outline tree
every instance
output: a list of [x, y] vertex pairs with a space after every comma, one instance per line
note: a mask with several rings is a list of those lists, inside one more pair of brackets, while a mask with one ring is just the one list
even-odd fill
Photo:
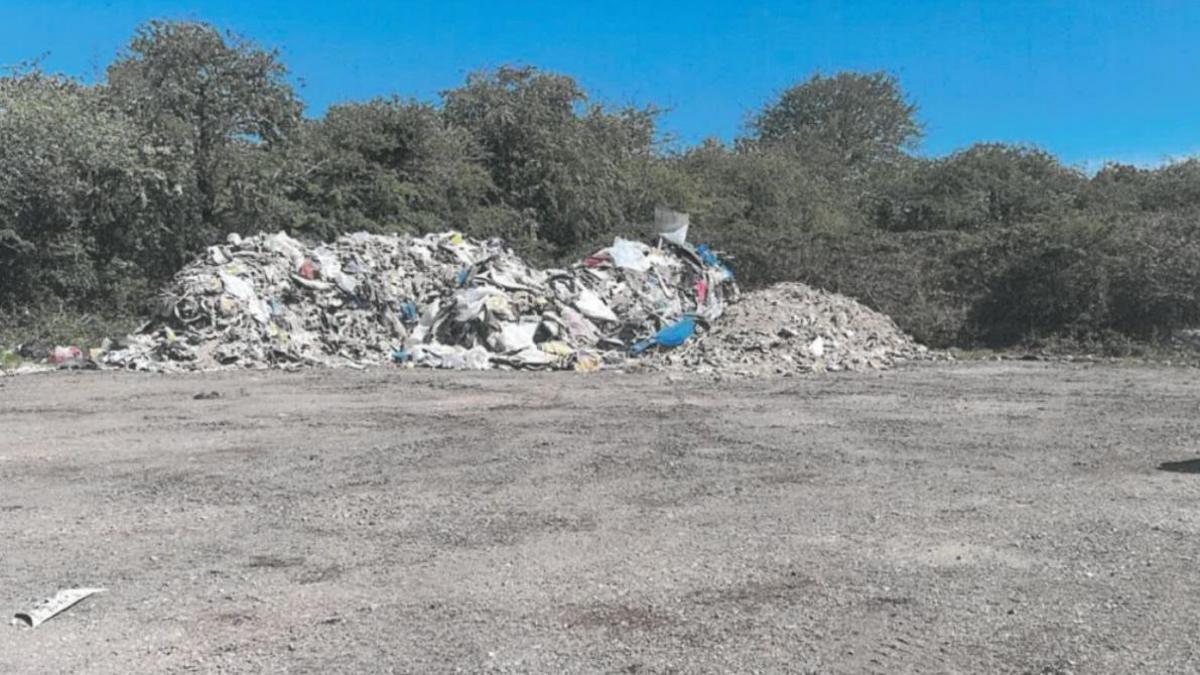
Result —
[[1171, 162], [1152, 170], [1142, 172], [1144, 179], [1138, 193], [1140, 207], [1147, 211], [1170, 211], [1193, 210], [1200, 205], [1200, 160], [1194, 157]]
[[892, 160], [921, 139], [922, 129], [915, 117], [916, 106], [908, 102], [894, 77], [883, 72], [865, 73], [842, 72], [828, 78], [816, 73], [809, 80], [791, 87], [763, 109], [751, 122], [752, 141], [762, 145], [787, 147], [805, 156], [811, 165], [833, 169], [854, 170]]
[[563, 253], [606, 233], [631, 218], [629, 197], [640, 162], [653, 155], [655, 110], [630, 108], [609, 111], [598, 105], [588, 105], [586, 94], [572, 78], [527, 67], [505, 67], [493, 71], [472, 73], [463, 87], [443, 92], [445, 117], [450, 124], [468, 130], [484, 152], [483, 161], [497, 189], [492, 200], [512, 208], [535, 223], [535, 236]]
[[159, 175], [145, 169], [137, 150], [137, 128], [118, 110], [111, 108], [96, 89], [63, 77], [46, 75], [36, 70], [0, 78], [0, 307], [19, 305], [34, 307], [57, 300], [72, 303], [110, 303], [125, 299], [156, 264], [159, 256], [154, 215], [148, 205], [162, 199], [169, 190]]
[[302, 170], [295, 176], [290, 195], [303, 203], [304, 229], [323, 239], [344, 230], [428, 230], [454, 228], [470, 230], [471, 218], [495, 189], [485, 168], [478, 162], [480, 152], [469, 132], [446, 124], [437, 108], [429, 104], [392, 98], [332, 106], [321, 120], [311, 123], [300, 146]]
[[262, 164], [238, 155], [267, 153], [284, 142], [300, 123], [301, 105], [286, 79], [287, 72], [275, 51], [262, 49], [236, 35], [199, 22], [152, 21], [139, 28], [124, 54], [107, 69], [108, 85], [113, 100], [144, 128], [154, 164], [176, 178], [184, 191], [192, 200], [200, 231], [190, 240], [195, 244], [253, 219], [234, 210], [234, 194], [246, 195], [246, 182], [264, 181], [264, 177], [239, 174], [238, 169]]
[[[768, 149], [755, 152], [739, 152], [712, 140], [681, 155], [676, 162], [677, 166], [699, 186], [700, 197], [689, 207], [694, 213], [701, 229], [712, 232], [728, 225], [740, 222], [764, 235], [779, 232], [841, 231], [854, 226], [853, 206], [835, 184], [787, 152]], [[753, 246], [762, 242], [751, 234], [743, 246]]]
[[915, 165], [892, 181], [883, 191], [886, 195], [876, 205], [874, 216], [883, 229], [902, 230], [978, 230], [994, 227], [1006, 227], [1054, 215], [1063, 215], [1077, 206], [1087, 185], [1087, 179], [1077, 170], [1064, 166], [1050, 153], [1034, 147], [985, 142], [936, 160], [913, 160]]

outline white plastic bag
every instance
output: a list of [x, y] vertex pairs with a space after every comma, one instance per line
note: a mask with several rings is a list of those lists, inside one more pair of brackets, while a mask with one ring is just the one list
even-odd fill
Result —
[[620, 268], [643, 272], [650, 270], [650, 261], [648, 260], [641, 244], [617, 237], [612, 246], [607, 249], [615, 265]]

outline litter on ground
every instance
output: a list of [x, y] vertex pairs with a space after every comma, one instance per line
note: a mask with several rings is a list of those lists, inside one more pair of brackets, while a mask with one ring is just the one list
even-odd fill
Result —
[[14, 614], [13, 624], [29, 628], [35, 628], [62, 612], [92, 595], [105, 592], [104, 588], [72, 588], [58, 591], [55, 595], [38, 603], [30, 609]]

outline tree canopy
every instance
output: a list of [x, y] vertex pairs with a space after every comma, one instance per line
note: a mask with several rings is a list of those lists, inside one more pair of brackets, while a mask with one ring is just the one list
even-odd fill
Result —
[[818, 74], [787, 89], [753, 118], [751, 125], [753, 141], [767, 145], [784, 145], [802, 154], [811, 154], [820, 162], [830, 162], [838, 168], [854, 169], [894, 160], [921, 139], [922, 129], [916, 118], [917, 107], [906, 100], [897, 80], [892, 76], [882, 72], [868, 73], [841, 72], [828, 77]]
[[232, 207], [248, 195], [242, 170], [252, 168], [255, 153], [261, 154], [287, 141], [300, 125], [302, 106], [286, 79], [287, 71], [275, 51], [262, 49], [245, 39], [201, 22], [153, 21], [139, 28], [125, 51], [107, 70], [107, 87], [112, 103], [137, 122], [157, 166], [185, 187], [204, 239], [212, 233], [248, 225]]

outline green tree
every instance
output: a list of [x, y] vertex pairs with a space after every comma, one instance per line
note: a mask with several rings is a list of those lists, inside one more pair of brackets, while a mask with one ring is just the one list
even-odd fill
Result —
[[138, 150], [136, 128], [120, 111], [110, 107], [98, 90], [69, 79], [33, 71], [0, 78], [0, 306], [29, 308], [52, 302], [114, 304], [141, 290], [146, 271], [155, 269], [158, 256], [157, 223], [150, 204], [170, 198], [169, 187], [158, 172], [147, 169]]
[[700, 186], [700, 196], [689, 207], [706, 229], [740, 221], [764, 232], [787, 230], [800, 232], [821, 231], [840, 231], [852, 228], [858, 224], [853, 204], [837, 183], [801, 162], [785, 150], [765, 149], [753, 152], [733, 149], [714, 141], [710, 141], [685, 153], [677, 161], [678, 166]]
[[1190, 211], [1200, 206], [1200, 159], [1189, 158], [1170, 162], [1157, 168], [1149, 169], [1118, 163], [1107, 163], [1091, 179], [1084, 193], [1082, 201], [1084, 207], [1099, 213], [1114, 212], [1137, 212], [1141, 211], [1158, 213]]
[[301, 105], [286, 79], [287, 72], [275, 51], [262, 49], [240, 37], [200, 22], [152, 21], [140, 27], [125, 51], [107, 70], [108, 86], [113, 101], [122, 107], [146, 132], [144, 143], [153, 149], [148, 155], [154, 166], [174, 179], [191, 202], [195, 223], [183, 223], [193, 231], [180, 234], [189, 250], [227, 230], [254, 225], [260, 215], [255, 208], [262, 195], [259, 189], [273, 174], [260, 158], [251, 155], [269, 153], [287, 140], [300, 123]]
[[1064, 166], [1051, 153], [1029, 146], [990, 143], [975, 145], [967, 149], [937, 160], [912, 160], [907, 171], [897, 173], [882, 190], [872, 209], [877, 223], [886, 230], [977, 230], [994, 227], [1006, 227], [1039, 219], [1064, 215], [1077, 207], [1087, 186], [1087, 179], [1077, 170]]
[[916, 118], [916, 106], [907, 101], [896, 78], [883, 72], [867, 73], [842, 72], [829, 77], [816, 74], [806, 81], [790, 87], [754, 117], [751, 123], [751, 141], [758, 144], [789, 147], [812, 166], [839, 171], [857, 171], [894, 160], [920, 140], [923, 131]]
[[309, 124], [299, 151], [303, 157], [293, 176], [290, 195], [303, 203], [303, 229], [325, 239], [341, 230], [389, 230], [406, 229], [424, 231], [454, 227], [470, 231], [475, 212], [484, 206], [495, 189], [485, 168], [479, 161], [480, 152], [468, 131], [447, 125], [438, 109], [429, 104], [391, 98], [332, 106], [321, 120]]
[[1200, 159], [1190, 158], [1171, 162], [1156, 169], [1142, 172], [1143, 176], [1138, 193], [1138, 203], [1142, 209], [1156, 212], [1191, 210], [1200, 206]]
[[446, 121], [469, 131], [484, 152], [483, 162], [497, 188], [493, 200], [515, 210], [536, 225], [536, 236], [559, 251], [568, 251], [630, 220], [630, 195], [643, 161], [654, 154], [654, 110], [627, 108], [612, 111], [588, 102], [586, 94], [572, 78], [531, 68], [505, 66], [494, 71], [472, 73], [463, 87], [443, 92]]
[[1081, 199], [1081, 206], [1096, 212], [1134, 212], [1141, 209], [1153, 172], [1141, 169], [1135, 166], [1111, 162], [1105, 164], [1089, 181]]

